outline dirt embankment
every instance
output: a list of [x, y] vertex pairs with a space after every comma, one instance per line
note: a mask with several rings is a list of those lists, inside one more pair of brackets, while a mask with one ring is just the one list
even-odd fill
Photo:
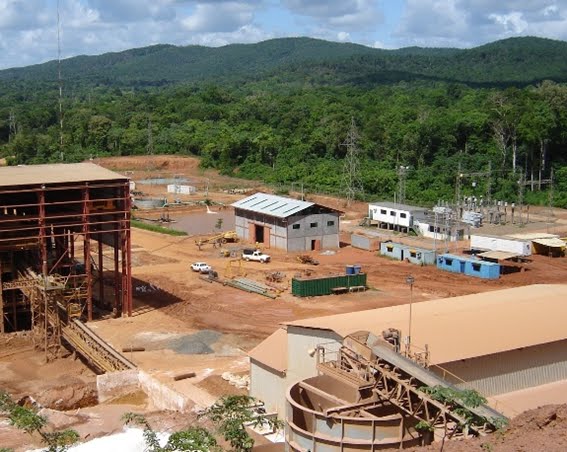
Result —
[[[462, 441], [446, 441], [444, 452], [468, 452], [472, 451], [503, 452], [567, 452], [567, 405], [549, 405], [543, 407], [527, 411], [512, 420], [509, 426], [502, 431], [496, 432], [486, 437]], [[412, 452], [438, 451], [440, 445], [436, 443], [426, 447], [412, 449]]]

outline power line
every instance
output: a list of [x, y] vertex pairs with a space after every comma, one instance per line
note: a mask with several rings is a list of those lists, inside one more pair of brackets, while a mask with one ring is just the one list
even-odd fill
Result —
[[359, 138], [358, 132], [354, 118], [351, 118], [351, 125], [345, 141], [340, 145], [346, 147], [347, 149], [346, 155], [344, 160], [343, 181], [343, 185], [345, 193], [347, 207], [356, 197], [356, 193], [363, 194], [363, 189], [359, 174], [360, 160], [360, 151], [357, 145]]

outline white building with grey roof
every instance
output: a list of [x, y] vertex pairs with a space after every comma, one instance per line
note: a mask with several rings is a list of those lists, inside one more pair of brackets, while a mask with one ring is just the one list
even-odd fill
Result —
[[281, 249], [287, 251], [304, 251], [339, 248], [339, 217], [342, 212], [316, 203], [262, 193], [256, 193], [232, 204], [235, 210], [235, 226], [237, 235], [242, 239], [254, 243], [261, 243], [264, 247]]

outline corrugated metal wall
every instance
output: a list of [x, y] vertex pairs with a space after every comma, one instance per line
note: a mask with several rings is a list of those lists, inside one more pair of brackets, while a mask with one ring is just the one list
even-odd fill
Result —
[[[442, 367], [468, 382], [483, 395], [487, 397], [519, 390], [567, 379], [567, 341], [560, 341], [538, 346], [456, 362], [442, 364]], [[479, 324], [479, 334], [481, 334], [481, 328]]]

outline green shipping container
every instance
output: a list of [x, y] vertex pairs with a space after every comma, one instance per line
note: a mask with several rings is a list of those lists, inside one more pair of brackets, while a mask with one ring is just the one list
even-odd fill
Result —
[[340, 287], [366, 286], [367, 276], [364, 272], [359, 274], [347, 275], [339, 275], [330, 277], [318, 278], [308, 278], [292, 279], [292, 295], [300, 297], [308, 297], [326, 295], [332, 294], [332, 289]]

